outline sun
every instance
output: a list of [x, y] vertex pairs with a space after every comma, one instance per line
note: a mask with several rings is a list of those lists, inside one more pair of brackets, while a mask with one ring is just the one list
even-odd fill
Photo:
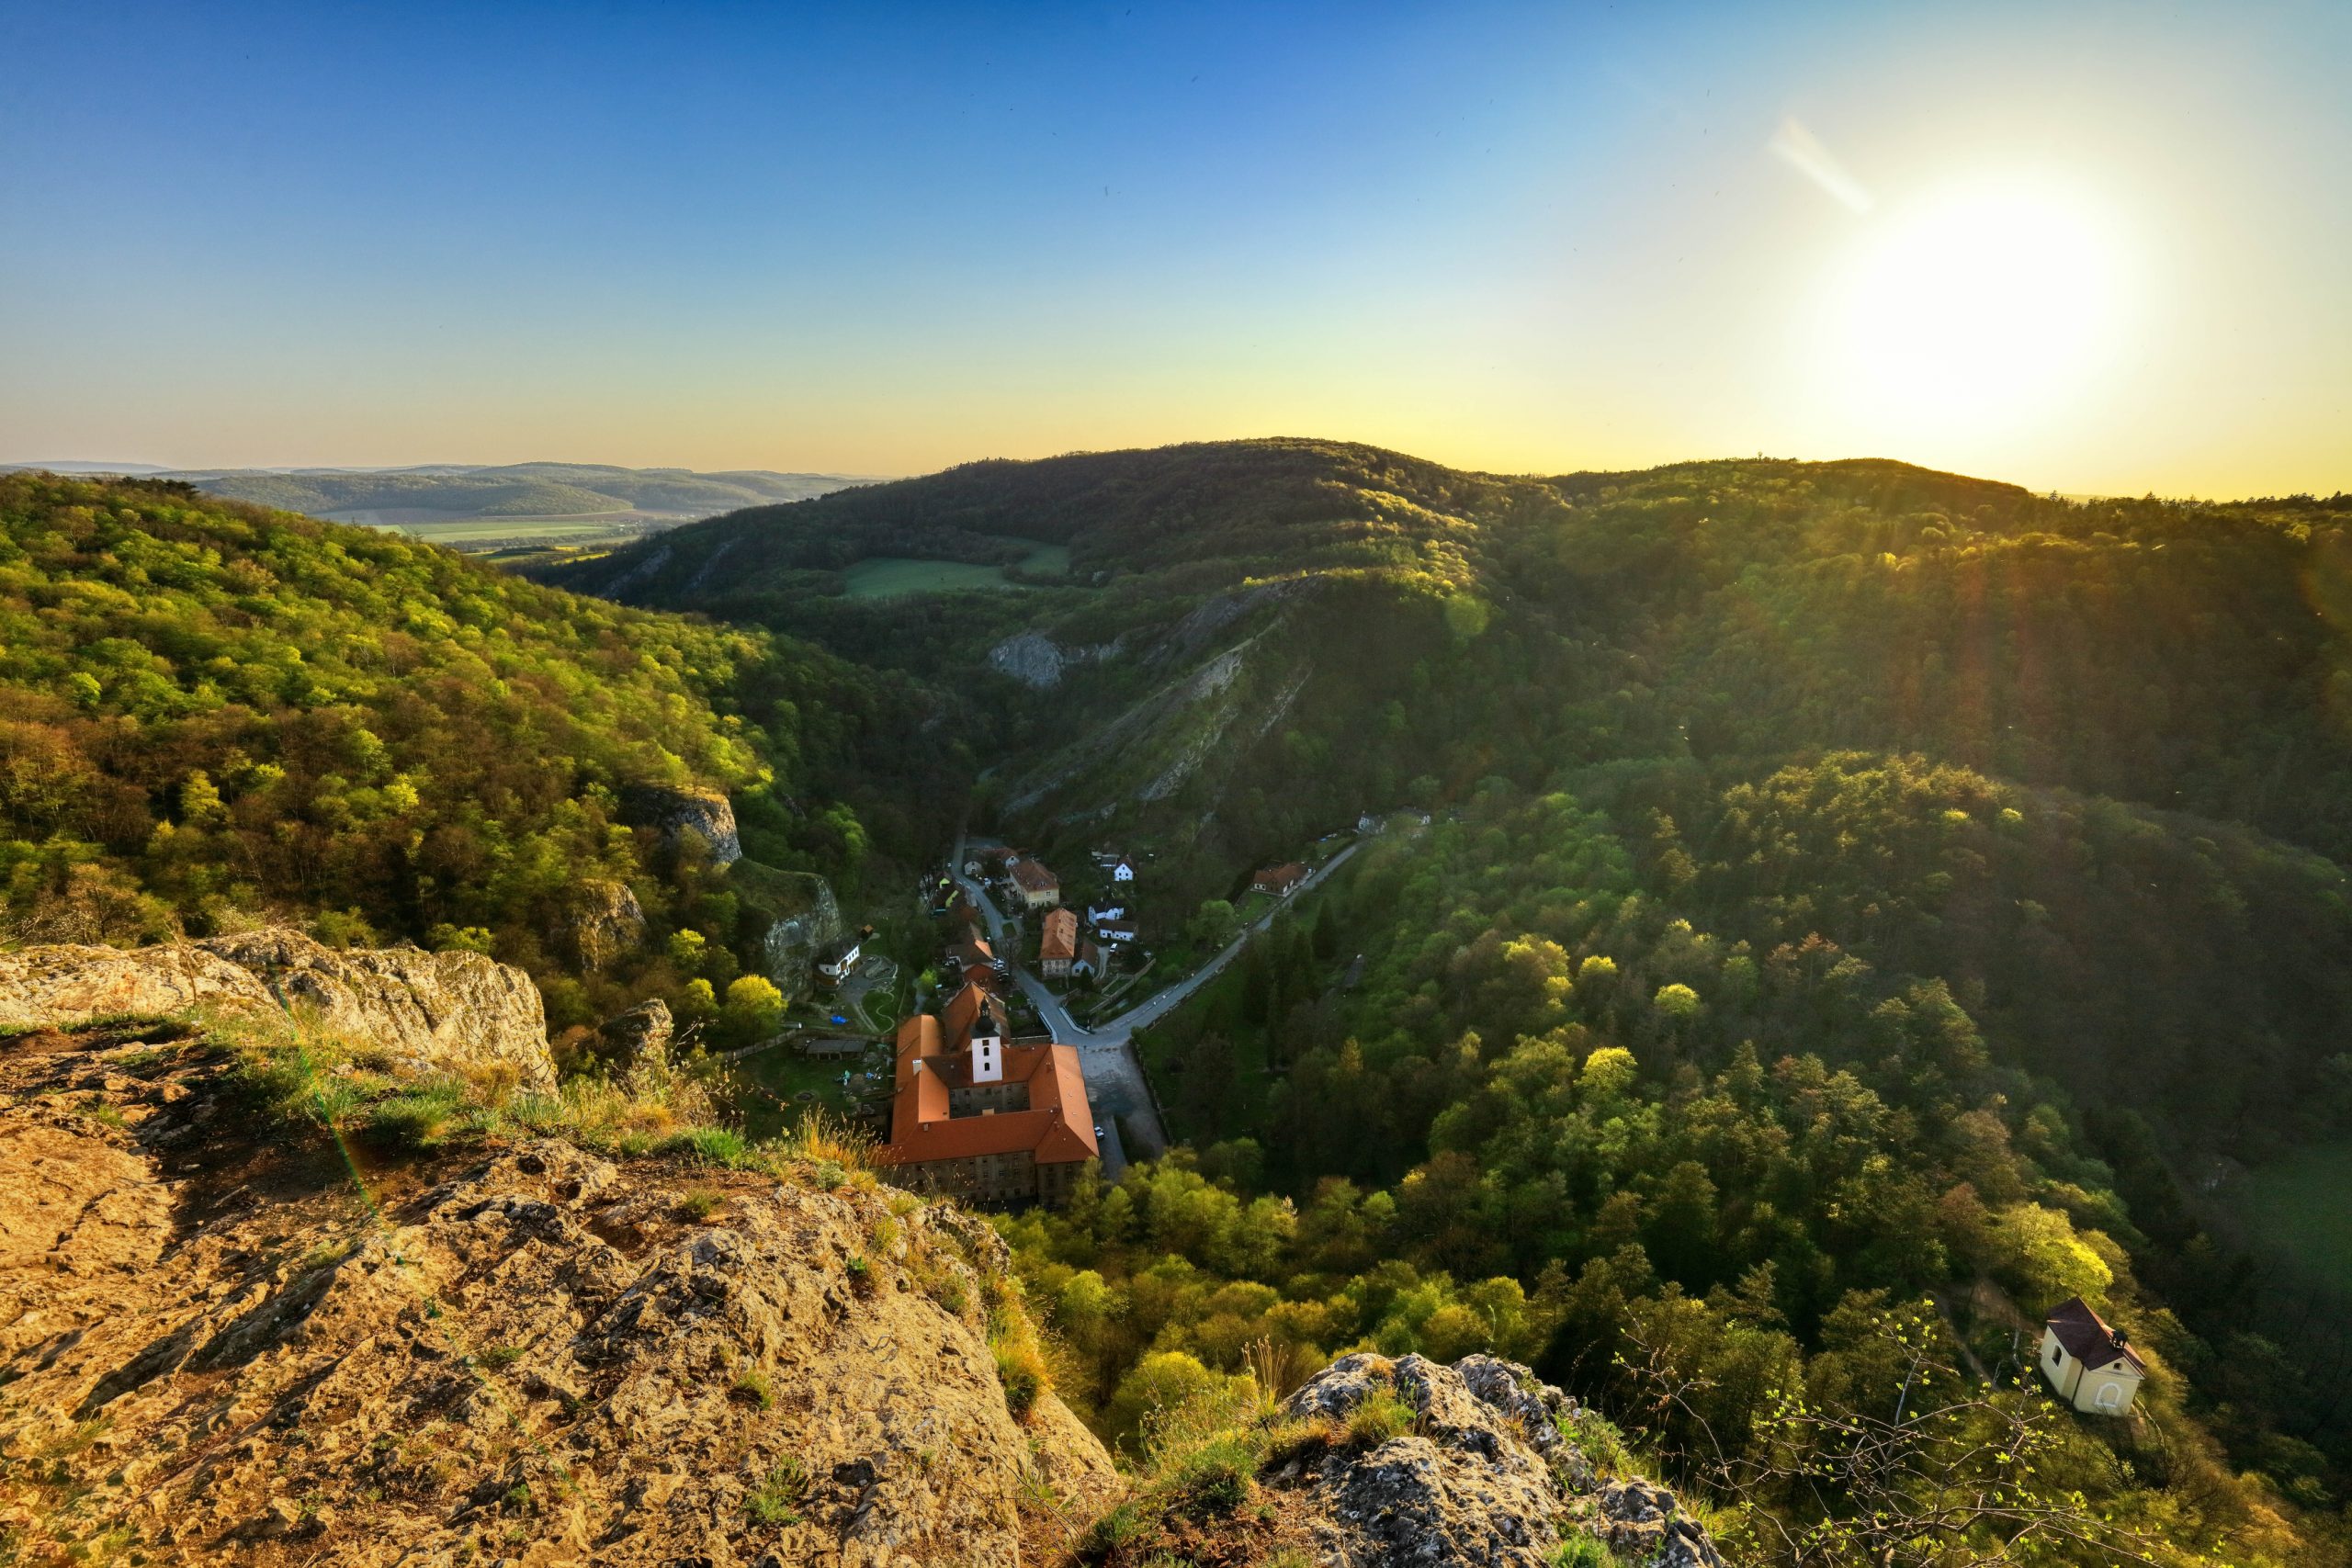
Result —
[[1816, 339], [1822, 370], [1840, 402], [1871, 433], [1907, 438], [1991, 434], [2062, 418], [2109, 379], [2122, 350], [2134, 291], [2133, 270], [2115, 222], [2090, 198], [2051, 179], [1984, 177], [1942, 188], [1874, 215], [1831, 279]]

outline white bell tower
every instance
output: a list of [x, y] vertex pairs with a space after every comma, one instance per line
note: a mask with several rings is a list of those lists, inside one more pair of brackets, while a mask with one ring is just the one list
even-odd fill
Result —
[[975, 1024], [970, 1042], [970, 1079], [975, 1084], [1001, 1082], [1002, 1077], [1002, 1039], [984, 1010]]

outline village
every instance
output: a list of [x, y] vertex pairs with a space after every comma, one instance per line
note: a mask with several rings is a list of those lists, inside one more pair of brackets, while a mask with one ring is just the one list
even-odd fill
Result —
[[733, 1072], [755, 1124], [824, 1111], [854, 1122], [874, 1139], [876, 1157], [909, 1183], [990, 1207], [1060, 1202], [1090, 1163], [1114, 1180], [1131, 1160], [1157, 1157], [1169, 1145], [1157, 1095], [1136, 1049], [1135, 1032], [1168, 1015], [1240, 955], [1249, 940], [1381, 831], [1425, 829], [1424, 813], [1371, 814], [1237, 883], [1235, 896], [1187, 909], [1153, 899], [1152, 852], [1105, 846], [1053, 864], [1035, 852], [993, 838], [967, 837], [918, 882], [911, 915], [846, 931], [813, 955], [807, 991], [780, 1034], [738, 1054]]

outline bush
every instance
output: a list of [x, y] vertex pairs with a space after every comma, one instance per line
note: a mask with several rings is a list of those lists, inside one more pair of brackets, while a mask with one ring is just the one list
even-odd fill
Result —
[[1025, 1420], [1051, 1382], [1043, 1355], [1033, 1339], [1023, 1337], [1001, 1338], [992, 1346], [998, 1375], [1009, 1412], [1018, 1420]]
[[1367, 1396], [1349, 1413], [1346, 1424], [1348, 1444], [1360, 1449], [1373, 1449], [1413, 1429], [1419, 1416], [1412, 1405], [1394, 1392], [1384, 1390]]
[[797, 1523], [810, 1493], [810, 1481], [803, 1462], [788, 1455], [766, 1474], [758, 1485], [745, 1496], [745, 1514], [754, 1525], [779, 1526]]
[[1196, 1514], [1232, 1514], [1249, 1502], [1261, 1453], [1249, 1438], [1237, 1433], [1216, 1437], [1184, 1454], [1173, 1466], [1170, 1483], [1181, 1506]]

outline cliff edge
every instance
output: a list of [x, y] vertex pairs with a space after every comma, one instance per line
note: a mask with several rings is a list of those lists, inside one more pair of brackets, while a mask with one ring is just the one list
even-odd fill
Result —
[[833, 1168], [799, 1181], [656, 1159], [608, 1159], [549, 1138], [458, 1156], [388, 1156], [361, 1137], [299, 1136], [207, 1032], [169, 1021], [29, 1030], [0, 1047], [0, 1529], [16, 1560], [365, 1563], [1014, 1564], [1040, 1560], [1119, 1485], [1107, 1454], [1046, 1392], [1012, 1410], [991, 1349], [1004, 1313], [1002, 1244], [984, 1224]]

